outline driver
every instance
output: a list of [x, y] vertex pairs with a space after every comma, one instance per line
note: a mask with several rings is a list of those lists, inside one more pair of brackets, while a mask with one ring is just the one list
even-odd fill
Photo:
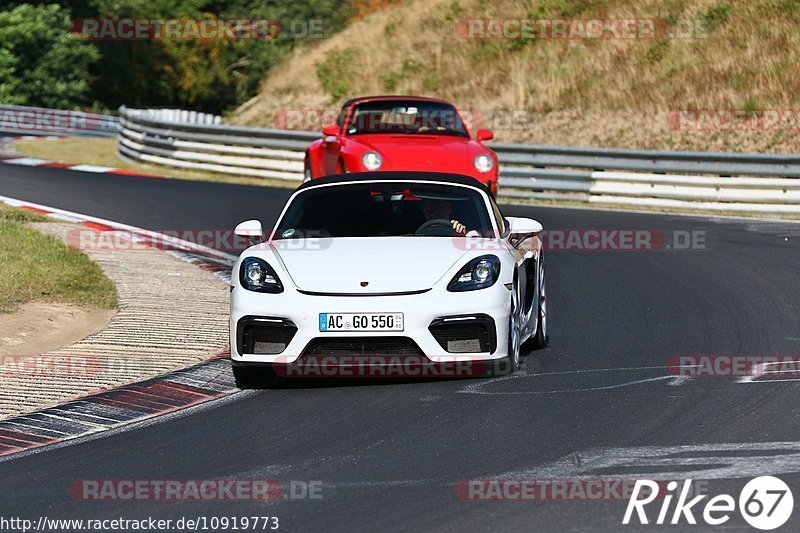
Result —
[[436, 219], [449, 220], [454, 231], [458, 234], [462, 235], [466, 234], [467, 230], [464, 224], [455, 219], [451, 219], [452, 209], [451, 202], [446, 200], [430, 199], [424, 199], [422, 205], [422, 211], [427, 221]]

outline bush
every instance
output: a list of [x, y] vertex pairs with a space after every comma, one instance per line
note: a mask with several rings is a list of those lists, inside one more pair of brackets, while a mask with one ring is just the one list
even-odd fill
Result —
[[9, 103], [66, 109], [87, 106], [92, 103], [89, 67], [100, 58], [97, 49], [92, 45], [73, 38], [69, 34], [70, 16], [68, 11], [56, 5], [35, 6], [23, 4], [9, 11], [0, 11], [0, 98], [5, 103]]
[[325, 92], [331, 97], [331, 104], [340, 100], [349, 93], [349, 85], [348, 81], [352, 74], [353, 70], [353, 63], [357, 50], [350, 47], [341, 50], [337, 48], [326, 52], [324, 59], [316, 65], [316, 75]]

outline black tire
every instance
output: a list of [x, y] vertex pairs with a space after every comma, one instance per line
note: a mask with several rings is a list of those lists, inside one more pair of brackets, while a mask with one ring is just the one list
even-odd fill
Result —
[[536, 333], [532, 339], [532, 348], [537, 349], [541, 349], [548, 346], [550, 340], [547, 327], [546, 285], [545, 284], [545, 272], [543, 259], [540, 260], [539, 274], [537, 280], [539, 284], [537, 308], [537, 328]]
[[311, 180], [313, 176], [312, 175], [310, 161], [307, 157], [304, 162], [304, 175], [303, 182], [307, 182]]
[[238, 386], [250, 386], [265, 383], [274, 377], [274, 369], [270, 366], [232, 366], [233, 374], [236, 382]]

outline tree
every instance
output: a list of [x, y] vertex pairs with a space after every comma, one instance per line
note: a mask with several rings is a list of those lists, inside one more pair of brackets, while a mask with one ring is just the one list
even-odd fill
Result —
[[3, 102], [66, 109], [84, 107], [92, 104], [90, 66], [100, 57], [94, 45], [76, 39], [68, 33], [71, 25], [69, 12], [57, 5], [32, 6], [23, 4], [8, 11], [0, 11], [0, 98]]

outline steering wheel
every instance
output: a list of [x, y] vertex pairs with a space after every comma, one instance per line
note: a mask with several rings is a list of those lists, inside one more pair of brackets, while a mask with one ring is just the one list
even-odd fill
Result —
[[416, 229], [415, 234], [423, 233], [424, 234], [428, 233], [426, 230], [432, 230], [429, 233], [434, 235], [439, 234], [444, 230], [449, 230], [445, 235], [451, 235], [456, 233], [450, 220], [444, 219], [432, 219], [425, 222]]

